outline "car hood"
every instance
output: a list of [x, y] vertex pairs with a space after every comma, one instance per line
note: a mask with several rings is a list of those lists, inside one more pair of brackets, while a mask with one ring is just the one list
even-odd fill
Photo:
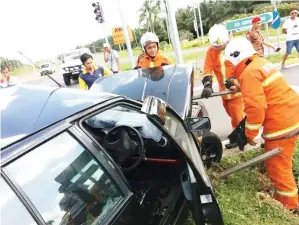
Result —
[[0, 95], [3, 96], [3, 101], [0, 101], [1, 127], [0, 147], [3, 147], [19, 139], [67, 117], [77, 113], [85, 109], [97, 104], [118, 96], [107, 93], [98, 93], [84, 92], [74, 89], [50, 87], [34, 85], [15, 85], [8, 88], [0, 89]]
[[69, 60], [65, 62], [62, 66], [63, 67], [69, 67], [82, 65], [82, 61], [81, 63], [80, 59], [72, 59], [74, 60]]
[[184, 119], [187, 115], [191, 100], [192, 88], [192, 74], [193, 68], [192, 64], [186, 64], [182, 65], [172, 65], [161, 67], [134, 70], [120, 73], [101, 78], [96, 81], [90, 89], [90, 91], [112, 93], [125, 96], [142, 102], [147, 96], [154, 96], [160, 98], [165, 101]]

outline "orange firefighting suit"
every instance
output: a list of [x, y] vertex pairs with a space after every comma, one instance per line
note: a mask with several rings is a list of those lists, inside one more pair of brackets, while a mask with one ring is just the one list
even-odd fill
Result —
[[291, 89], [281, 73], [271, 63], [264, 59], [257, 56], [253, 56], [244, 60], [235, 68], [234, 75], [238, 80], [245, 104], [245, 110], [247, 117], [245, 128], [246, 137], [251, 140], [258, 135], [260, 127], [264, 126], [262, 136], [265, 140], [265, 152], [278, 147], [282, 148], [282, 151], [279, 155], [267, 160], [265, 165], [268, 175], [273, 182], [276, 191], [275, 198], [283, 204], [287, 209], [294, 209], [298, 207], [298, 192], [295, 180], [292, 173], [292, 158], [295, 147], [297, 135], [299, 128], [299, 98], [296, 92]]
[[169, 58], [159, 53], [159, 50], [157, 54], [154, 58], [153, 58], [147, 55], [143, 56], [139, 62], [138, 65], [138, 67], [143, 68], [149, 68], [162, 66], [167, 64], [168, 65], [172, 64]]
[[[227, 61], [222, 60], [222, 52], [212, 47], [210, 47], [207, 52], [204, 64], [204, 76], [212, 76], [213, 72], [216, 75], [219, 86], [219, 90], [222, 91], [226, 90], [225, 81], [230, 78], [231, 75], [233, 75], [234, 66]], [[228, 115], [230, 116], [233, 129], [237, 127], [240, 122], [244, 117], [244, 106], [243, 99], [241, 93], [237, 93], [233, 95], [229, 94], [222, 97], [223, 105]]]

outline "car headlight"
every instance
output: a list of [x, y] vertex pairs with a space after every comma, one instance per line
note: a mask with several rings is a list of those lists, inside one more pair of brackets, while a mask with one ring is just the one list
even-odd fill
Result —
[[70, 68], [67, 67], [63, 68], [65, 71], [68, 71], [69, 69]]

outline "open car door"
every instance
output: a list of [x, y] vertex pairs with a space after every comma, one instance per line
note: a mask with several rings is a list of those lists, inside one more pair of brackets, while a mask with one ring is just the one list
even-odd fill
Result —
[[174, 140], [180, 150], [181, 150], [182, 156], [185, 160], [187, 165], [186, 170], [181, 173], [181, 182], [183, 191], [186, 199], [192, 212], [196, 225], [203, 225], [207, 224], [214, 225], [220, 225], [224, 224], [221, 212], [211, 183], [207, 174], [199, 153], [199, 146], [196, 140], [192, 134], [192, 132], [189, 132], [183, 120], [162, 100], [152, 96], [148, 96], [143, 103], [142, 111], [147, 113], [150, 120], [161, 128], [169, 137]]

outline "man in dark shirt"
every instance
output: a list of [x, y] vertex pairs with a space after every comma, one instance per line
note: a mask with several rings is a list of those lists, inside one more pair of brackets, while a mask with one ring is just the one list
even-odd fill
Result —
[[82, 63], [84, 66], [83, 72], [79, 75], [79, 84], [81, 89], [85, 90], [89, 90], [93, 83], [98, 79], [104, 76], [109, 75], [114, 73], [109, 69], [106, 67], [101, 66], [97, 67], [96, 67], [92, 56], [86, 53], [85, 53], [81, 55], [80, 59]]

